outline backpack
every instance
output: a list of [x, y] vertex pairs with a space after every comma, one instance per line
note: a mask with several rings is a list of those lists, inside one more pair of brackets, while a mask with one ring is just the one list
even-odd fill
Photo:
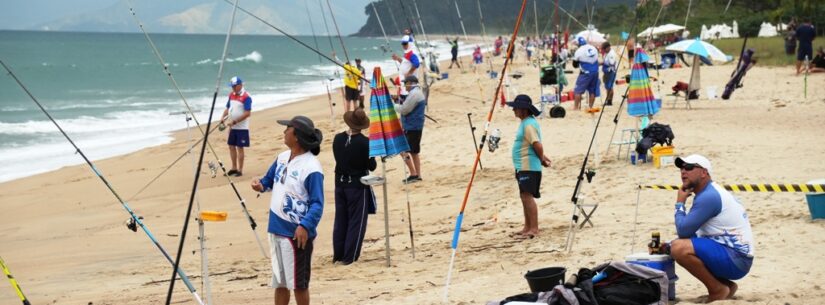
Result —
[[636, 146], [636, 152], [639, 154], [646, 154], [647, 151], [656, 144], [665, 145], [671, 145], [672, 141], [675, 137], [669, 125], [659, 124], [658, 122], [651, 124], [646, 128], [642, 130], [642, 138]]
[[606, 277], [593, 285], [593, 291], [597, 304], [602, 305], [642, 305], [655, 304], [664, 305], [668, 304], [668, 287], [669, 281], [665, 272], [651, 268], [645, 266], [620, 262], [611, 262], [599, 266], [593, 269], [594, 271], [606, 273]]

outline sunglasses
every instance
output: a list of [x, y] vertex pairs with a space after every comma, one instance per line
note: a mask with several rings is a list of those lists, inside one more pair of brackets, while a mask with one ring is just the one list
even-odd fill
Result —
[[681, 169], [683, 169], [686, 171], [691, 171], [696, 168], [702, 168], [702, 167], [696, 164], [686, 163], [682, 165]]

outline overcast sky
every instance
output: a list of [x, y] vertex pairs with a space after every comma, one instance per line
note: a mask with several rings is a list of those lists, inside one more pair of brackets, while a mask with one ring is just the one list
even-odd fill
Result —
[[[0, 0], [0, 29], [11, 30], [36, 29], [44, 24], [110, 8], [126, 0]], [[367, 17], [364, 13], [364, 7], [372, 0], [329, 0], [336, 9], [336, 16], [342, 31], [344, 35], [357, 31], [366, 21]], [[214, 0], [130, 0], [139, 11], [149, 16], [153, 13], [160, 12], [177, 11], [200, 4], [217, 2]], [[299, 9], [302, 13], [305, 5], [304, 1], [312, 1], [307, 3], [312, 10], [320, 5], [313, 0], [289, 0], [257, 1], [246, 1], [247, 5], [254, 2], [263, 3], [268, 3], [276, 8], [284, 9], [284, 6], [293, 6], [290, 11]], [[350, 8], [354, 9], [351, 13], [345, 15], [338, 10], [341, 8]], [[240, 6], [244, 5], [245, 0], [240, 0]], [[305, 22], [306, 17], [301, 16], [301, 21]], [[324, 6], [326, 0], [319, 0]]]

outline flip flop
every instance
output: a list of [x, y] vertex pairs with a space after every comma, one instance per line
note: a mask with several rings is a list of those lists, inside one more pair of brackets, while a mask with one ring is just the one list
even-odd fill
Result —
[[523, 240], [532, 239], [536, 237], [536, 235], [534, 234], [522, 234], [512, 237], [517, 240]]

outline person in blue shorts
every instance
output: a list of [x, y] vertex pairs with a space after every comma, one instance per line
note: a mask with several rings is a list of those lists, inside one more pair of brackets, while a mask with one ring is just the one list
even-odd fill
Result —
[[574, 110], [580, 110], [582, 96], [585, 92], [589, 92], [588, 99], [588, 108], [592, 108], [596, 97], [600, 96], [599, 65], [598, 57], [600, 52], [593, 46], [587, 43], [584, 37], [578, 37], [576, 41], [578, 48], [573, 55], [574, 65], [580, 67], [580, 73], [576, 81], [574, 91], [575, 97]]
[[222, 115], [221, 122], [230, 128], [228, 139], [229, 148], [232, 166], [226, 175], [238, 177], [242, 176], [244, 160], [244, 148], [250, 146], [249, 133], [249, 118], [251, 114], [251, 108], [252, 100], [249, 94], [244, 89], [243, 82], [240, 77], [235, 76], [230, 79], [230, 85], [232, 89], [229, 95], [225, 110]]
[[[747, 275], [753, 263], [755, 244], [749, 220], [744, 207], [735, 197], [722, 186], [712, 181], [712, 166], [710, 161], [703, 156], [695, 154], [682, 158], [676, 158], [675, 165], [679, 168], [683, 184], [678, 191], [675, 207], [675, 222], [678, 238], [670, 243], [670, 253], [673, 259], [704, 284], [708, 292], [708, 302], [733, 298], [738, 286], [732, 281], [740, 279]], [[691, 195], [695, 195], [690, 211], [686, 212], [686, 201]]]
[[803, 64], [805, 61], [809, 61], [813, 59], [813, 46], [812, 42], [816, 36], [816, 32], [808, 17], [796, 30], [795, 34], [798, 41], [796, 69], [796, 75], [800, 75], [803, 70]]

